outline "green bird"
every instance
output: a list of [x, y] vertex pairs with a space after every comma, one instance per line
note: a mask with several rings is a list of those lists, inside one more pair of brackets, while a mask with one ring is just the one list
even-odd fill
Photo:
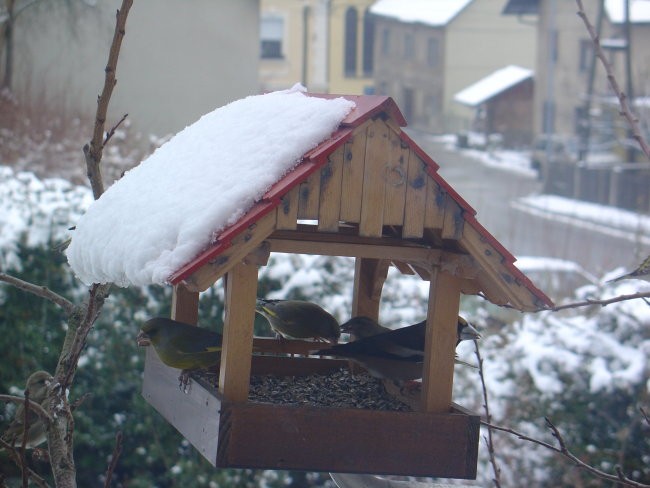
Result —
[[337, 343], [341, 332], [338, 322], [333, 316], [318, 305], [309, 301], [291, 300], [273, 300], [257, 299], [256, 312], [264, 316], [278, 336], [283, 338], [323, 340], [332, 343]]
[[[350, 332], [360, 337], [364, 334], [371, 334], [357, 340], [344, 344], [340, 344], [314, 352], [315, 355], [335, 356], [347, 358], [361, 365], [373, 376], [383, 379], [390, 379], [400, 381], [414, 380], [422, 377], [426, 328], [426, 320], [410, 326], [392, 330], [384, 327], [368, 317], [355, 317], [341, 326], [342, 330]], [[463, 317], [458, 317], [457, 334], [457, 346], [462, 340], [477, 339], [481, 336]]]
[[167, 318], [157, 317], [146, 321], [141, 327], [141, 331], [136, 338], [138, 346], [144, 347], [152, 345], [160, 359], [163, 363], [170, 367], [183, 370], [183, 374], [193, 370], [210, 368], [219, 365], [221, 356], [222, 342], [222, 335], [206, 329]]
[[[38, 371], [29, 376], [25, 389], [28, 393], [29, 399], [34, 402], [40, 404], [43, 408], [47, 410], [47, 403], [48, 387], [54, 378], [46, 371]], [[46, 441], [47, 437], [47, 423], [41, 416], [31, 409], [27, 413], [27, 434], [25, 447], [29, 449], [34, 448]], [[20, 403], [17, 407], [12, 421], [2, 436], [2, 440], [15, 447], [19, 447], [22, 445], [24, 432], [26, 426], [25, 409], [24, 403]]]
[[644, 259], [644, 260], [636, 269], [630, 272], [618, 277], [607, 281], [608, 282], [616, 282], [620, 280], [627, 279], [638, 279], [648, 281], [650, 281], [650, 255]]

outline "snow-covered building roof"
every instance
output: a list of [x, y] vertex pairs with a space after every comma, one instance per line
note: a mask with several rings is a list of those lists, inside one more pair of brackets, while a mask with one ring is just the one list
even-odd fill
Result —
[[445, 26], [462, 11], [472, 0], [379, 0], [370, 9], [371, 13], [385, 17], [393, 18], [405, 23], [421, 23], [433, 26]]
[[446, 269], [461, 277], [463, 293], [482, 293], [495, 303], [530, 311], [552, 303], [514, 264], [515, 259], [475, 218], [476, 211], [438, 174], [439, 167], [401, 128], [407, 123], [392, 99], [384, 96], [343, 96], [308, 94], [296, 89], [245, 98], [212, 112], [184, 130], [108, 189], [78, 222], [67, 255], [74, 272], [85, 282], [113, 282], [120, 285], [158, 283], [182, 284], [191, 291], [204, 291], [236, 264], [265, 244], [274, 252], [309, 253], [387, 259], [401, 271], [430, 279], [434, 268]]
[[533, 71], [519, 66], [511, 65], [494, 72], [457, 93], [454, 97], [454, 100], [468, 106], [474, 107], [483, 103], [526, 80], [533, 78]]

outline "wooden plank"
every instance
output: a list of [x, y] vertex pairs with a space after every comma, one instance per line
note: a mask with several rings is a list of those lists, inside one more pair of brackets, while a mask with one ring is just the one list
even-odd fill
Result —
[[456, 413], [436, 414], [413, 412], [396, 412], [257, 404], [251, 403], [234, 405], [224, 402], [222, 408], [217, 466], [222, 467], [317, 471], [447, 477], [473, 479], [476, 475], [479, 427], [479, 416]]
[[352, 317], [362, 315], [378, 320], [379, 307], [383, 285], [385, 281], [390, 261], [377, 259], [357, 258], [355, 264], [355, 272], [354, 287], [352, 309]]
[[445, 210], [446, 194], [440, 185], [430, 176], [427, 179], [427, 194], [425, 214], [425, 220], [424, 227], [430, 229], [441, 229], [443, 225]]
[[423, 368], [421, 411], [439, 413], [448, 411], [451, 405], [455, 357], [455, 350], [457, 339], [457, 324], [460, 300], [460, 281], [457, 277], [434, 268], [431, 274], [430, 288], [428, 305], [427, 328], [425, 340], [425, 355]]
[[419, 238], [423, 237], [424, 225], [425, 209], [427, 193], [427, 180], [430, 178], [426, 172], [425, 164], [417, 155], [413, 150], [409, 155], [405, 209], [404, 225], [402, 231], [402, 237], [407, 238]]
[[448, 193], [446, 196], [445, 212], [442, 229], [441, 236], [443, 239], [458, 240], [461, 238], [463, 231], [464, 224], [463, 211], [459, 205], [453, 200]]
[[352, 137], [351, 141], [344, 145], [344, 156], [342, 168], [342, 185], [340, 219], [343, 221], [353, 223], [359, 223], [361, 218], [361, 197], [363, 186], [363, 179], [365, 163], [366, 141], [366, 130], [368, 124], [365, 124], [356, 129]]
[[253, 340], [253, 345], [255, 353], [266, 354], [301, 355], [308, 355], [310, 351], [322, 348], [327, 344], [322, 342], [291, 339], [280, 340], [273, 337], [262, 337], [256, 336]]
[[385, 197], [385, 183], [383, 175], [385, 170], [390, 146], [389, 139], [389, 128], [382, 120], [376, 120], [367, 128], [366, 151], [361, 202], [361, 220], [359, 224], [359, 235], [378, 237], [382, 235]]
[[300, 185], [298, 185], [281, 197], [280, 204], [277, 209], [277, 229], [284, 229], [295, 230], [297, 225], [299, 200], [300, 189]]
[[192, 379], [188, 388], [183, 389], [179, 388], [179, 370], [171, 368], [163, 364], [157, 356], [153, 347], [147, 347], [143, 380], [142, 395], [147, 402], [151, 405], [175, 428], [209, 461], [214, 465], [218, 448], [219, 417], [218, 413], [221, 403], [212, 392], [207, 390], [198, 382]]
[[299, 192], [298, 219], [313, 220], [317, 220], [318, 216], [320, 196], [320, 171], [316, 171], [311, 174], [307, 180], [300, 185]]
[[320, 194], [318, 224], [318, 230], [328, 232], [335, 232], [339, 226], [339, 219], [341, 204], [341, 190], [343, 167], [344, 149], [342, 146], [329, 156], [326, 164], [321, 168], [320, 175]]
[[409, 147], [392, 129], [389, 133], [389, 141], [390, 147], [387, 164], [384, 169], [385, 189], [385, 202], [383, 220], [383, 225], [403, 225], [404, 219], [405, 199], [407, 184], [408, 163], [409, 157]]
[[219, 390], [223, 397], [233, 402], [244, 402], [248, 399], [249, 380], [250, 376], [253, 336], [253, 325], [255, 317], [255, 304], [257, 288], [257, 266], [241, 264], [235, 266], [227, 273], [226, 304], [219, 382]]
[[270, 212], [254, 223], [250, 225], [246, 231], [241, 233], [232, 241], [231, 245], [217, 257], [210, 262], [204, 265], [185, 280], [185, 284], [188, 289], [192, 291], [203, 291], [213, 284], [216, 280], [223, 276], [235, 265], [243, 260], [246, 256], [257, 248], [275, 228], [276, 222], [276, 212]]
[[173, 288], [171, 311], [171, 318], [175, 320], [190, 324], [196, 325], [198, 321], [199, 292], [189, 291], [186, 287], [181, 284], [177, 284]]

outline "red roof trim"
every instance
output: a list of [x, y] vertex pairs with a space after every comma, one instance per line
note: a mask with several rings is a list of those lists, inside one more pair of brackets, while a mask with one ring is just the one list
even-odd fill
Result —
[[398, 123], [400, 127], [405, 127], [407, 122], [397, 105], [391, 97], [376, 95], [347, 95], [325, 94], [306, 94], [309, 96], [328, 99], [343, 98], [354, 102], [356, 106], [341, 122], [341, 127], [352, 126], [356, 127], [364, 121], [374, 117], [379, 114], [385, 112]]
[[276, 208], [280, 202], [278, 198], [271, 200], [263, 200], [257, 203], [238, 221], [234, 224], [226, 228], [208, 248], [203, 251], [188, 263], [170, 276], [167, 280], [174, 286], [192, 274], [205, 264], [220, 254], [232, 245], [232, 239], [251, 225], [252, 223], [257, 221]]

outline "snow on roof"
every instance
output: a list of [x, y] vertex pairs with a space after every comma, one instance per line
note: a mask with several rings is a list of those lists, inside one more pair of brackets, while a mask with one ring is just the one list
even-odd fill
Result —
[[[630, 21], [633, 23], [650, 23], [650, 0], [630, 0]], [[622, 23], [625, 18], [625, 0], [606, 0], [605, 3], [606, 12], [611, 22], [616, 23]]]
[[249, 97], [233, 102], [206, 115], [180, 132], [106, 191], [77, 222], [72, 241], [67, 251], [68, 260], [75, 274], [86, 284], [112, 282], [121, 286], [165, 283], [171, 274], [205, 248], [222, 229], [235, 222], [280, 178], [298, 164], [302, 155], [329, 137], [356, 104], [343, 98], [326, 99], [305, 96], [303, 87], [297, 85], [289, 90]]
[[422, 23], [434, 26], [443, 26], [447, 24], [473, 0], [380, 0], [370, 7], [371, 13], [382, 16], [394, 18], [403, 22]]
[[459, 92], [454, 96], [454, 100], [458, 102], [472, 107], [483, 103], [498, 94], [532, 77], [534, 71], [514, 65], [511, 65], [496, 71]]

